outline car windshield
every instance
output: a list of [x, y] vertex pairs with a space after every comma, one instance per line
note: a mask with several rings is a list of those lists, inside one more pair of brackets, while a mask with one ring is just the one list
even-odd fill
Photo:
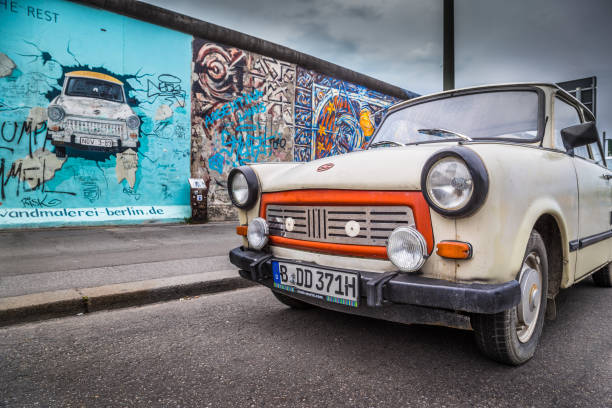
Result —
[[66, 89], [65, 94], [71, 96], [79, 96], [97, 98], [118, 102], [123, 102], [123, 93], [121, 85], [105, 81], [88, 78], [70, 78]]
[[538, 94], [534, 91], [487, 91], [485, 92], [460, 95], [436, 99], [409, 106], [389, 114], [382, 124], [371, 143], [370, 147], [426, 143], [453, 140], [497, 139], [514, 139], [518, 141], [533, 140], [538, 136]]

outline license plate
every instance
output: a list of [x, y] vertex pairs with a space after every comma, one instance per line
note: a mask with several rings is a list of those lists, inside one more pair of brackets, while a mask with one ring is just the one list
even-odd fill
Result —
[[80, 140], [80, 144], [89, 146], [104, 147], [112, 147], [112, 144], [113, 146], [112, 140], [106, 139], [93, 138], [81, 137]]
[[354, 273], [289, 263], [277, 261], [272, 261], [274, 286], [279, 289], [312, 297], [330, 302], [354, 307], [358, 307], [359, 291], [359, 279], [358, 274]]

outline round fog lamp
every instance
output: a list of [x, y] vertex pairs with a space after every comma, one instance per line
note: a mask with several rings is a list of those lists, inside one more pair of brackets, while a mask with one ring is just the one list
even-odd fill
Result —
[[254, 249], [259, 250], [263, 248], [267, 244], [268, 240], [268, 236], [269, 232], [268, 223], [262, 218], [256, 217], [249, 223], [247, 233], [247, 239], [250, 247]]
[[427, 245], [423, 236], [413, 227], [398, 227], [393, 231], [389, 237], [387, 245], [387, 255], [390, 261], [402, 272], [411, 272], [416, 271], [422, 267], [426, 259], [427, 253]]

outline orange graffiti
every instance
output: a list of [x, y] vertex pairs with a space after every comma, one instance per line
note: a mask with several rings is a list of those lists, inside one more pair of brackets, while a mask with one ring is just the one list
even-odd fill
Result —
[[371, 136], [374, 132], [375, 129], [373, 125], [370, 117], [371, 113], [368, 109], [362, 109], [360, 113], [360, 115], [359, 122], [365, 136], [367, 137]]

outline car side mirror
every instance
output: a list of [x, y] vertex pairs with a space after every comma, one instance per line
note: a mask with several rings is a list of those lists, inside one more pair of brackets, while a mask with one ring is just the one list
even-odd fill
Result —
[[561, 130], [561, 135], [565, 149], [567, 150], [568, 154], [573, 155], [575, 148], [595, 142], [599, 140], [598, 132], [594, 121], [584, 123], [567, 127]]

